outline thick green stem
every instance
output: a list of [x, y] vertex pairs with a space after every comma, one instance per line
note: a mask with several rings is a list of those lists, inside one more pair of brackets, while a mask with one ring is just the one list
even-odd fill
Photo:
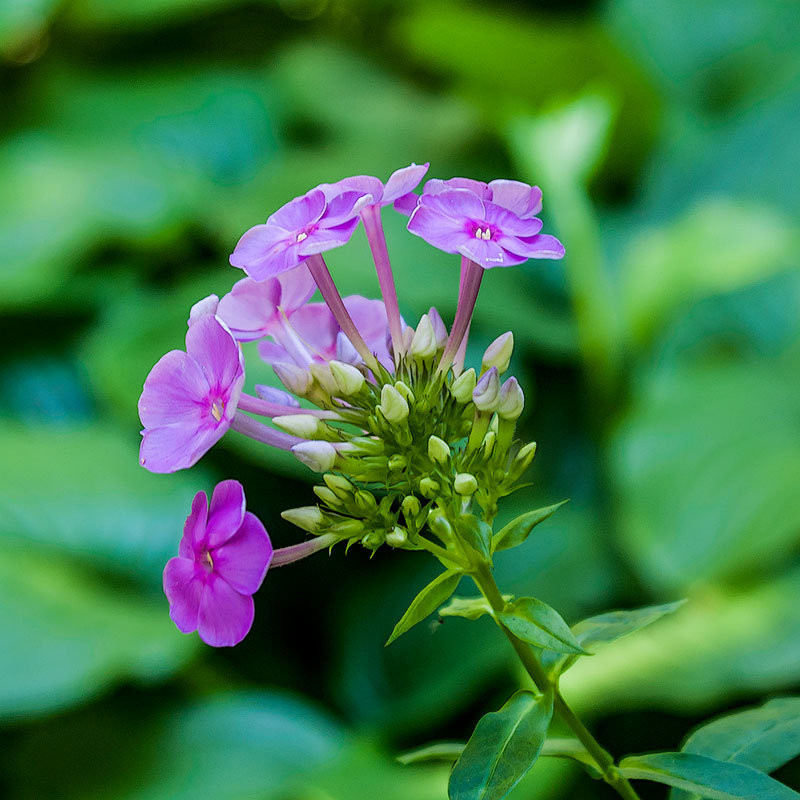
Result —
[[[640, 800], [638, 795], [626, 778], [619, 773], [610, 754], [602, 747], [568, 705], [560, 693], [557, 686], [549, 677], [530, 646], [518, 638], [498, 622], [498, 625], [507, 637], [529, 675], [540, 691], [552, 691], [554, 696], [554, 710], [571, 729], [592, 757], [605, 780], [619, 795], [627, 800]], [[495, 619], [502, 611], [505, 603], [488, 565], [481, 563], [471, 575], [478, 588], [489, 603], [495, 614]]]

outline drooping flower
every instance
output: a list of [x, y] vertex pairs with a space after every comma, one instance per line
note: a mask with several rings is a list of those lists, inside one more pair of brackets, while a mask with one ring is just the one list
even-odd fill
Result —
[[261, 585], [273, 555], [273, 548], [265, 528], [255, 515], [245, 510], [245, 496], [241, 484], [234, 480], [226, 480], [215, 486], [209, 506], [206, 494], [201, 491], [195, 495], [179, 547], [179, 555], [169, 560], [164, 570], [163, 587], [170, 605], [170, 617], [182, 633], [189, 633], [197, 630], [202, 640], [213, 647], [233, 646], [243, 639], [250, 630], [254, 616], [253, 595]]
[[140, 419], [144, 427], [140, 453], [140, 464], [150, 471], [160, 473], [171, 472], [190, 467], [222, 437], [232, 424], [244, 382], [244, 363], [241, 351], [228, 328], [212, 314], [204, 314], [191, 324], [186, 334], [186, 352], [174, 350], [164, 355], [156, 364], [146, 378], [138, 406]]

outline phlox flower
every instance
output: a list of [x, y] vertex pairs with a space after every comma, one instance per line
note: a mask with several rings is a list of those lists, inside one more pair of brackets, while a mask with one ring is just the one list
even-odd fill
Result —
[[245, 496], [241, 484], [234, 480], [226, 480], [216, 485], [209, 506], [206, 494], [200, 491], [195, 495], [179, 547], [179, 555], [169, 560], [164, 570], [163, 587], [170, 605], [170, 617], [182, 633], [197, 631], [202, 641], [216, 647], [236, 645], [250, 630], [254, 616], [253, 594], [261, 585], [273, 555], [273, 550], [267, 531], [255, 515], [245, 510]]

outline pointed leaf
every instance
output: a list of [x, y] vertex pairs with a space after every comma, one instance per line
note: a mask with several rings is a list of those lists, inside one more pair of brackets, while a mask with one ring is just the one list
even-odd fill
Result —
[[798, 800], [800, 794], [751, 767], [689, 753], [656, 753], [623, 759], [618, 769], [627, 779], [641, 779], [654, 781], [682, 789], [713, 800]]
[[482, 557], [488, 559], [490, 555], [490, 548], [492, 537], [491, 529], [487, 524], [471, 514], [465, 514], [460, 517], [458, 521], [457, 533], [464, 543], [466, 544]]
[[434, 761], [438, 761], [455, 762], [463, 751], [466, 745], [464, 742], [437, 742], [417, 748], [397, 756], [395, 760], [404, 765]]
[[[449, 603], [438, 611], [441, 617], [456, 616], [471, 620], [475, 620], [486, 614], [491, 614], [491, 608], [487, 600], [482, 596], [475, 597], [452, 597]], [[514, 597], [511, 595], [503, 595], [503, 601], [508, 602]]]
[[441, 574], [419, 592], [413, 600], [404, 615], [396, 625], [390, 637], [386, 643], [386, 647], [404, 633], [432, 613], [453, 594], [461, 578], [462, 573], [450, 570]]
[[527, 643], [561, 653], [584, 655], [589, 654], [582, 647], [562, 617], [552, 608], [536, 598], [520, 598], [513, 603], [507, 605], [499, 616], [500, 622], [512, 633]]
[[499, 532], [492, 537], [492, 551], [505, 550], [516, 546], [524, 542], [535, 527], [547, 519], [557, 510], [569, 500], [565, 500], [558, 503], [522, 514], [503, 527]]
[[450, 800], [498, 800], [505, 797], [536, 761], [543, 746], [553, 711], [553, 695], [536, 695], [528, 691], [517, 691], [499, 711], [487, 714], [479, 722], [453, 769], [448, 788]]

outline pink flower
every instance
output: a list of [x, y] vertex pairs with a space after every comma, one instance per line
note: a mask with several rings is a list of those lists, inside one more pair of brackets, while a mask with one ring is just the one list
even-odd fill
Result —
[[195, 495], [179, 547], [179, 555], [169, 560], [164, 570], [163, 587], [170, 605], [170, 617], [182, 633], [189, 633], [197, 630], [202, 640], [213, 647], [233, 646], [243, 639], [251, 628], [254, 616], [253, 594], [260, 587], [272, 558], [273, 550], [267, 531], [255, 515], [245, 510], [245, 499], [242, 485], [233, 479], [218, 483], [213, 492], [210, 507], [205, 492], [199, 492]]

